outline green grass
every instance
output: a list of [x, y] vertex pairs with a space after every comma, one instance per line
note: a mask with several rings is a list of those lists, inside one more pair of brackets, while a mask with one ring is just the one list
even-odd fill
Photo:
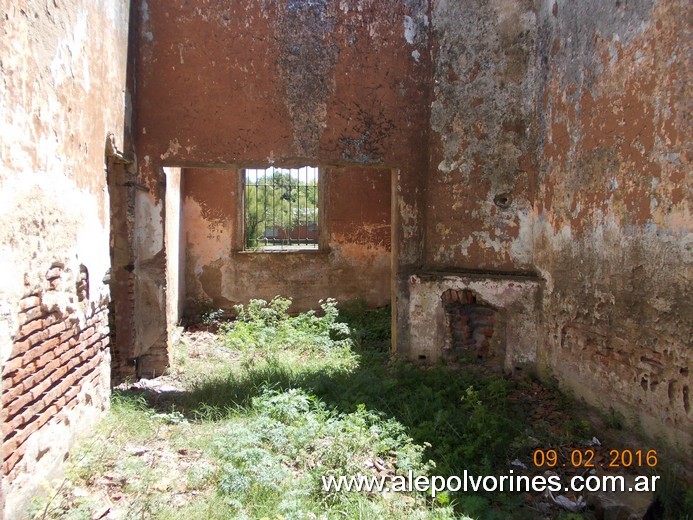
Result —
[[[328, 409], [345, 416], [363, 411], [397, 423], [421, 452], [423, 461], [433, 460], [428, 473], [445, 476], [462, 474], [465, 469], [474, 474], [490, 474], [526, 450], [523, 432], [525, 426], [520, 410], [513, 410], [507, 398], [511, 384], [502, 377], [460, 373], [442, 366], [425, 369], [400, 361], [391, 362], [388, 355], [390, 324], [389, 308], [370, 310], [358, 303], [351, 304], [338, 316], [334, 302], [324, 302], [321, 318], [312, 313], [292, 318], [287, 315], [287, 300], [277, 299], [270, 303], [254, 302], [246, 309], [239, 309], [240, 322], [224, 329], [224, 342], [242, 354], [237, 363], [222, 377], [197, 378], [183, 407], [200, 420], [216, 421], [244, 412], [256, 399], [270, 389], [277, 392], [299, 389]], [[518, 496], [501, 496], [452, 497], [460, 513], [465, 503], [481, 518], [504, 517], [495, 513], [495, 507], [514, 508], [518, 505]], [[341, 326], [346, 322], [350, 325], [348, 331]], [[342, 475], [354, 474], [343, 468]]]
[[[341, 340], [314, 344], [316, 355], [308, 355], [305, 348], [283, 348], [283, 342], [273, 343], [261, 319], [259, 325], [251, 321], [254, 330], [260, 330], [260, 342], [249, 348], [248, 331], [244, 322], [226, 331], [226, 342], [234, 347], [245, 344], [245, 355], [238, 363], [240, 369], [231, 369], [224, 378], [214, 377], [197, 381], [186, 403], [187, 408], [198, 411], [202, 408], [217, 417], [226, 410], [242, 407], [266, 388], [281, 389], [301, 388], [334, 409], [346, 413], [354, 412], [361, 406], [395, 419], [406, 427], [414, 439], [421, 444], [435, 440], [427, 449], [427, 455], [436, 460], [438, 471], [444, 474], [458, 474], [465, 469], [482, 473], [492, 469], [497, 460], [512, 460], [522, 447], [514, 442], [526, 427], [520, 410], [513, 410], [507, 398], [512, 383], [501, 377], [458, 372], [442, 366], [423, 369], [406, 362], [389, 360], [381, 345], [386, 330], [389, 334], [389, 311], [371, 311], [372, 315], [364, 318], [363, 312], [357, 313], [361, 322], [355, 327], [359, 336], [359, 348], [351, 348], [350, 344]], [[328, 313], [321, 319], [330, 321], [321, 333], [325, 338], [336, 317]], [[303, 317], [285, 318], [292, 328], [303, 322]]]
[[309, 381], [327, 387], [358, 372], [360, 356], [353, 352], [349, 326], [340, 320], [335, 301], [324, 301], [319, 316], [312, 312], [289, 318], [287, 300], [276, 299], [268, 305], [256, 301], [247, 309], [239, 309], [239, 321], [224, 328], [220, 340], [227, 352], [210, 348], [210, 357], [197, 355], [192, 346], [183, 344], [175, 356], [178, 371], [191, 390], [188, 396], [168, 410], [157, 410], [130, 392], [113, 394], [111, 411], [95, 435], [74, 451], [65, 480], [48, 497], [37, 501], [32, 510], [33, 518], [89, 518], [110, 502], [124, 518], [202, 519], [213, 518], [455, 518], [451, 506], [432, 500], [423, 493], [383, 495], [356, 492], [328, 493], [321, 489], [322, 475], [376, 474], [372, 460], [383, 462], [389, 473], [412, 471], [417, 475], [431, 472], [422, 445], [416, 444], [400, 422], [362, 404], [342, 409], [321, 399], [310, 387]]
[[[426, 493], [325, 492], [320, 487], [324, 475], [401, 475], [411, 471], [416, 475], [492, 475], [507, 474], [512, 459], [527, 459], [533, 445], [554, 446], [593, 436], [588, 423], [576, 417], [558, 428], [544, 420], [529, 420], [528, 403], [517, 397], [538, 391], [533, 381], [516, 381], [474, 370], [435, 366], [426, 369], [389, 357], [390, 309], [368, 309], [361, 301], [338, 307], [333, 299], [322, 302], [321, 311], [289, 316], [290, 301], [279, 297], [270, 302], [254, 301], [247, 307], [237, 307], [238, 321], [223, 325], [213, 343], [193, 344], [184, 340], [174, 353], [173, 374], [178, 374], [189, 392], [162, 411], [128, 392], [114, 394], [111, 412], [94, 436], [74, 452], [66, 479], [58, 491], [35, 504], [34, 518], [89, 518], [107, 500], [127, 518], [195, 519], [234, 518], [302, 519], [307, 518], [535, 519], [538, 511], [528, 508], [521, 493], [450, 493], [433, 498]], [[684, 505], [691, 499], [674, 488], [668, 494]], [[571, 407], [569, 400], [559, 398], [551, 407]], [[84, 488], [94, 491], [85, 497]]]

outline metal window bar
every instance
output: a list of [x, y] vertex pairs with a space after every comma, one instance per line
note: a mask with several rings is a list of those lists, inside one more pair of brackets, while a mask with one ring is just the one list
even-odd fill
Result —
[[264, 169], [244, 169], [245, 181], [245, 249], [256, 251], [286, 251], [312, 249], [318, 249], [319, 226], [318, 221], [318, 168], [307, 166], [299, 168], [287, 168], [271, 167]]

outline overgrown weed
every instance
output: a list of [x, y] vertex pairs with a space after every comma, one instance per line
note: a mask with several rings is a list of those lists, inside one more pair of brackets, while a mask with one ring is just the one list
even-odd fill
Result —
[[[243, 353], [240, 363], [222, 379], [212, 379], [195, 386], [186, 405], [195, 410], [199, 419], [214, 420], [241, 413], [269, 389], [274, 392], [294, 392], [299, 389], [329, 408], [345, 416], [366, 411], [396, 422], [426, 460], [435, 460], [437, 476], [460, 475], [465, 469], [474, 474], [488, 474], [516, 456], [525, 447], [517, 441], [526, 427], [519, 414], [513, 413], [508, 402], [509, 382], [503, 378], [472, 373], [463, 375], [443, 366], [436, 366], [425, 370], [401, 360], [390, 361], [388, 354], [390, 327], [389, 309], [368, 310], [361, 302], [344, 305], [341, 317], [334, 301], [323, 302], [323, 315], [311, 313], [292, 318], [288, 315], [289, 299], [275, 298], [272, 302], [254, 301], [246, 308], [236, 308], [240, 319], [232, 326], [222, 327], [225, 344]], [[490, 497], [477, 499], [490, 508]], [[204, 414], [198, 411], [204, 402]], [[349, 474], [345, 467], [340, 474]]]
[[236, 305], [237, 320], [232, 324], [221, 325], [220, 331], [228, 347], [243, 352], [251, 352], [265, 354], [281, 350], [299, 354], [316, 353], [325, 353], [331, 350], [351, 347], [350, 332], [348, 325], [337, 320], [339, 313], [335, 299], [320, 300], [321, 316], [312, 310], [293, 317], [289, 316], [288, 309], [292, 303], [290, 299], [277, 296], [269, 302], [262, 300], [251, 300], [248, 306]]
[[[359, 301], [338, 306], [334, 300], [321, 301], [321, 311], [290, 316], [290, 300], [278, 297], [269, 302], [258, 300], [237, 308], [238, 320], [221, 326], [216, 343], [207, 343], [205, 354], [197, 356], [191, 345], [183, 345], [178, 371], [190, 392], [165, 414], [151, 408], [143, 398], [127, 393], [114, 393], [112, 410], [94, 439], [76, 451], [66, 484], [51, 502], [40, 504], [47, 518], [89, 518], [99, 503], [94, 496], [76, 497], [73, 490], [110, 479], [109, 490], [125, 495], [120, 504], [128, 511], [125, 517], [176, 519], [252, 518], [467, 518], [467, 514], [477, 519], [536, 518], [536, 510], [527, 509], [522, 494], [442, 493], [435, 500], [424, 493], [325, 492], [321, 488], [322, 476], [397, 475], [410, 471], [418, 475], [494, 475], [507, 473], [511, 461], [532, 451], [530, 442], [550, 446], [566, 441], [565, 435], [591, 436], [589, 424], [578, 416], [558, 432], [544, 419], [527, 421], [527, 404], [517, 400], [518, 394], [535, 392], [537, 384], [471, 370], [462, 371], [441, 365], [425, 369], [389, 356], [390, 308], [369, 309]], [[673, 487], [663, 493], [684, 508], [692, 498]], [[569, 406], [567, 401], [550, 406]]]

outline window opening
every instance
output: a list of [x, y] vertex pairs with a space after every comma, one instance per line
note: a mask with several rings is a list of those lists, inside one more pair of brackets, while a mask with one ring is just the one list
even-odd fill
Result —
[[265, 169], [244, 169], [245, 198], [244, 205], [244, 222], [245, 250], [266, 252], [283, 251], [317, 250], [319, 245], [318, 195], [319, 168], [305, 166], [297, 168], [270, 167]]

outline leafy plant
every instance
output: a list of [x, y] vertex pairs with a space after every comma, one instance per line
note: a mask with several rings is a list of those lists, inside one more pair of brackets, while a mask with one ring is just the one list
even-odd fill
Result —
[[[89, 518], [96, 506], [91, 498], [74, 498], [70, 486], [91, 486], [108, 476], [110, 485], [127, 494], [126, 502], [131, 516], [174, 519], [199, 518], [412, 518], [429, 519], [473, 516], [478, 519], [535, 518], [536, 510], [524, 506], [525, 496], [515, 493], [439, 493], [435, 499], [422, 493], [409, 493], [323, 492], [320, 477], [365, 474], [435, 474], [444, 477], [463, 474], [464, 470], [474, 475], [505, 473], [515, 457], [529, 463], [530, 446], [569, 442], [571, 434], [583, 439], [589, 428], [583, 420], [566, 420], [559, 429], [545, 418], [569, 401], [549, 400], [553, 390], [542, 389], [537, 381], [518, 381], [474, 370], [461, 371], [445, 366], [422, 367], [388, 356], [390, 309], [370, 309], [361, 301], [338, 307], [334, 300], [322, 301], [320, 311], [290, 316], [290, 299], [277, 297], [270, 301], [254, 300], [239, 309], [237, 321], [223, 325], [217, 342], [203, 345], [181, 344], [182, 357], [189, 353], [182, 376], [190, 391], [172, 408], [154, 411], [144, 399], [127, 392], [114, 394], [112, 410], [89, 447], [78, 450], [64, 486], [42, 511], [49, 511], [45, 518]], [[686, 491], [664, 483], [657, 493], [660, 501], [671, 518], [685, 518], [693, 500]], [[177, 482], [187, 489], [183, 505], [172, 502], [173, 491], [161, 483], [173, 469], [164, 463], [181, 453], [195, 452], [193, 464], [182, 470]], [[154, 445], [158, 456], [132, 454], [133, 444], [148, 449]], [[540, 405], [539, 420], [527, 421], [532, 403]]]
[[[377, 517], [376, 511], [398, 508], [377, 495], [369, 497], [355, 493], [322, 491], [322, 476], [326, 474], [350, 476], [368, 472], [367, 462], [377, 458], [387, 460], [391, 473], [413, 471], [416, 475], [428, 473], [430, 466], [423, 462], [423, 447], [415, 444], [400, 423], [360, 406], [352, 413], [337, 413], [328, 409], [321, 400], [300, 389], [276, 390], [265, 388], [244, 412], [246, 419], [230, 422], [227, 431], [214, 444], [214, 458], [221, 463], [218, 492], [235, 500], [239, 516], [251, 514], [261, 507], [264, 514], [296, 516], [299, 511], [319, 513], [342, 512], [350, 517], [358, 510], [371, 512]], [[448, 517], [450, 511], [439, 503], [427, 504], [422, 496], [415, 507], [409, 505], [400, 512], [433, 511], [440, 517]], [[297, 492], [296, 485], [307, 492]]]
[[186, 313], [183, 318], [182, 322], [184, 326], [197, 325], [202, 324], [214, 330], [221, 324], [224, 318], [225, 314], [224, 310], [214, 306], [212, 301], [203, 299], [196, 298], [188, 303]]
[[309, 311], [292, 318], [287, 312], [291, 304], [291, 299], [276, 296], [269, 302], [259, 299], [251, 300], [247, 307], [240, 305], [235, 306], [237, 320], [235, 324], [222, 326], [221, 331], [225, 342], [230, 348], [245, 351], [259, 351], [267, 353], [281, 349], [292, 349], [303, 352], [328, 350], [334, 348], [348, 348], [350, 344], [349, 336], [350, 332], [348, 325], [338, 321], [339, 313], [335, 299], [320, 300], [322, 315], [318, 316], [315, 311]]
[[626, 424], [626, 420], [624, 416], [618, 411], [613, 408], [609, 408], [609, 413], [606, 419], [608, 427], [614, 429], [618, 430], [622, 430]]
[[223, 318], [224, 314], [223, 309], [213, 309], [215, 310], [203, 311], [200, 316], [201, 322], [206, 325], [212, 325], [217, 323]]
[[369, 350], [375, 352], [389, 352], [391, 333], [391, 310], [390, 305], [378, 308], [369, 308], [363, 298], [341, 303], [339, 319], [349, 326], [354, 347], [357, 351]]

